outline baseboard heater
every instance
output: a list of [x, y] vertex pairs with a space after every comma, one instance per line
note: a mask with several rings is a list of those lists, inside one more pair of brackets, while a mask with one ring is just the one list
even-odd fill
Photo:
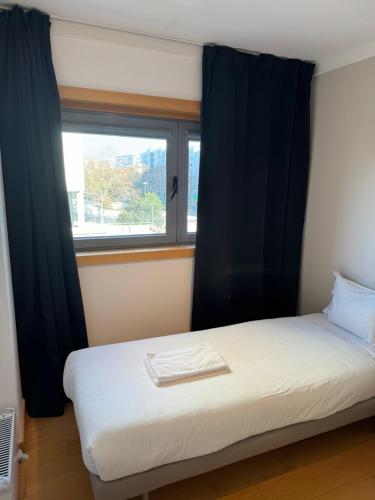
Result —
[[12, 500], [16, 498], [16, 484], [15, 464], [16, 460], [15, 425], [15, 411], [12, 409], [6, 408], [8, 409], [0, 409], [0, 500]]

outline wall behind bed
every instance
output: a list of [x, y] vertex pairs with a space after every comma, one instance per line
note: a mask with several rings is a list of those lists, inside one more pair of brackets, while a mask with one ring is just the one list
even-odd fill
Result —
[[[366, 284], [375, 285], [375, 142], [374, 137], [375, 111], [374, 106], [375, 58], [314, 77], [312, 160], [305, 233], [300, 301], [302, 313], [318, 311], [328, 302], [332, 283], [331, 272], [336, 269]], [[190, 99], [200, 99], [201, 77], [201, 47], [62, 21], [52, 21], [52, 42], [55, 67], [59, 85], [66, 85]], [[80, 278], [91, 345], [106, 343], [185, 331], [189, 330], [193, 258], [80, 267]]]
[[375, 58], [371, 58], [319, 76], [315, 79], [313, 109], [313, 126], [312, 157], [305, 232], [301, 289], [301, 313], [320, 311], [328, 302], [333, 281], [332, 272], [338, 270], [348, 277], [375, 288]]
[[188, 331], [190, 322], [192, 270], [193, 262], [192, 258], [166, 260], [80, 267], [79, 272], [84, 304], [90, 345], [97, 345]]

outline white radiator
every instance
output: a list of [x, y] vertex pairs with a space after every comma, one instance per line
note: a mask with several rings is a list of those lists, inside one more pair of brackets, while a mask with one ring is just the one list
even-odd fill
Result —
[[17, 459], [16, 455], [15, 430], [15, 411], [12, 409], [6, 408], [8, 409], [0, 409], [0, 500], [11, 500], [16, 499], [16, 463]]

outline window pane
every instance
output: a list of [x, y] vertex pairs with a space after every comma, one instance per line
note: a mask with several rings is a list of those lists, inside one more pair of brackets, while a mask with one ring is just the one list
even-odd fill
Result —
[[188, 179], [188, 201], [187, 224], [187, 229], [188, 233], [192, 233], [196, 232], [197, 226], [197, 213], [198, 191], [199, 170], [200, 150], [200, 141], [196, 140], [188, 140], [188, 162], [189, 166]]
[[65, 170], [73, 232], [74, 238], [85, 237], [149, 235], [166, 233], [166, 163], [167, 139], [162, 139], [96, 134], [63, 132]]

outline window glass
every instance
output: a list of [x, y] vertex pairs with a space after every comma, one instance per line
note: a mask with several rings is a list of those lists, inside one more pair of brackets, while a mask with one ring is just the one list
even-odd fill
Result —
[[166, 233], [166, 167], [167, 139], [114, 135], [68, 132], [63, 132], [65, 170], [73, 232], [74, 238], [128, 236], [162, 234]]
[[197, 226], [197, 214], [198, 192], [199, 169], [200, 151], [200, 140], [188, 140], [188, 198], [187, 221], [187, 229], [188, 233], [192, 233], [196, 232]]
[[190, 121], [133, 116], [117, 113], [62, 109], [65, 172], [75, 249], [84, 251], [93, 250], [194, 243], [197, 223], [198, 184], [200, 152], [200, 138], [199, 123]]

